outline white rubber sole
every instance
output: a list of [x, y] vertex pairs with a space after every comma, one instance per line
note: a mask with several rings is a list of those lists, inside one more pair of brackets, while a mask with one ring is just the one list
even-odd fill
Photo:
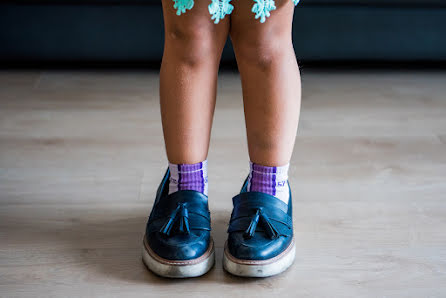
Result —
[[246, 260], [238, 259], [231, 255], [227, 248], [227, 244], [225, 244], [224, 254], [223, 261], [223, 266], [225, 270], [234, 275], [244, 277], [266, 277], [275, 275], [283, 272], [291, 266], [294, 261], [295, 257], [295, 252], [294, 237], [287, 249], [279, 255], [273, 258], [266, 260]]
[[213, 240], [211, 239], [209, 247], [205, 253], [200, 257], [196, 259], [180, 261], [176, 261], [165, 259], [159, 256], [151, 250], [150, 246], [147, 243], [146, 238], [144, 236], [142, 258], [144, 263], [150, 271], [162, 277], [175, 278], [184, 278], [197, 277], [205, 274], [212, 268], [215, 262], [215, 256]]

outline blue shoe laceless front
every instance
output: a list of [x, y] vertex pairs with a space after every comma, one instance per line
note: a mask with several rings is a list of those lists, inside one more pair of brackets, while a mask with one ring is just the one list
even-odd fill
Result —
[[169, 174], [169, 169], [167, 169], [163, 179], [158, 188], [154, 204], [148, 220], [146, 228], [145, 241], [153, 252], [160, 257], [169, 260], [190, 260], [198, 258], [204, 254], [209, 247], [211, 239], [210, 234], [211, 229], [210, 222], [210, 213], [208, 207], [208, 197], [201, 192], [190, 190], [181, 190], [168, 195]]
[[228, 230], [227, 248], [230, 254], [235, 258], [240, 260], [261, 261], [274, 258], [284, 252], [291, 245], [293, 238], [292, 207], [291, 188], [289, 203], [287, 204], [274, 196], [260, 192], [247, 192], [247, 179], [246, 179], [240, 193], [233, 198], [233, 209]]

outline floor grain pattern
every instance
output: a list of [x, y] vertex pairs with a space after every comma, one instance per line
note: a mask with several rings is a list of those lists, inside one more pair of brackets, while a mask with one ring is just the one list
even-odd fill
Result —
[[153, 71], [0, 71], [0, 297], [7, 297], [253, 297], [446, 297], [446, 72], [352, 71], [303, 71], [303, 100], [301, 121], [290, 169], [290, 178], [294, 199], [294, 218], [297, 255], [294, 265], [284, 274], [266, 279], [243, 279], [227, 275], [222, 268], [221, 259], [231, 207], [231, 197], [237, 193], [249, 170], [239, 76], [236, 72], [220, 72], [217, 105], [209, 155], [210, 204], [217, 259], [216, 267], [204, 277], [186, 280], [170, 280], [157, 277], [147, 271], [141, 261], [142, 237], [155, 192], [166, 166], [158, 99], [158, 73]]

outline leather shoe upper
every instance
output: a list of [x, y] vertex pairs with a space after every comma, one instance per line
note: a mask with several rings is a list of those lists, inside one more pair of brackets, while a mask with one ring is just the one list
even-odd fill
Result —
[[163, 179], [158, 188], [154, 204], [146, 228], [146, 239], [149, 246], [155, 253], [163, 258], [171, 260], [189, 260], [197, 258], [203, 255], [208, 248], [210, 241], [210, 214], [208, 206], [208, 197], [201, 192], [190, 190], [180, 190], [169, 195], [168, 190], [170, 171], [167, 169]]
[[240, 194], [233, 197], [233, 209], [228, 230], [228, 239], [227, 243], [230, 254], [238, 259], [249, 260], [266, 260], [275, 257], [287, 249], [291, 242], [293, 235], [292, 210], [291, 188], [290, 191], [290, 198], [288, 204], [273, 196], [262, 192], [246, 192], [247, 178]]

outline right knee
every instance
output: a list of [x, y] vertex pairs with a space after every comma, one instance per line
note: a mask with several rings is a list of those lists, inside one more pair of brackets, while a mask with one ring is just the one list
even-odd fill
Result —
[[174, 24], [167, 29], [165, 35], [166, 41], [166, 47], [173, 49], [175, 54], [175, 58], [180, 60], [180, 62], [191, 66], [195, 66], [212, 61], [217, 57], [218, 47], [213, 33], [211, 29], [205, 28], [205, 26], [189, 25], [191, 26], [184, 26], [184, 24]]

